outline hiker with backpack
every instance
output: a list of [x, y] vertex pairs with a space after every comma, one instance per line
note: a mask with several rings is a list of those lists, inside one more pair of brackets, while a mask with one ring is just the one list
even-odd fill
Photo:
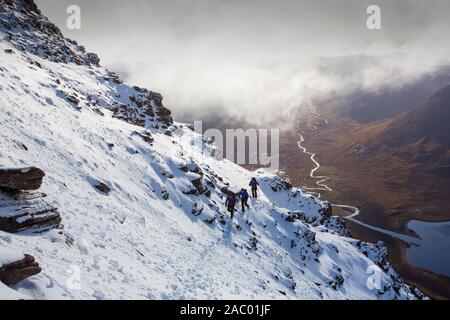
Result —
[[232, 219], [234, 218], [234, 214], [236, 202], [236, 196], [234, 193], [230, 193], [227, 198], [225, 204], [226, 208], [227, 206], [227, 211], [230, 212], [231, 216], [231, 220]]
[[250, 209], [250, 206], [248, 204], [249, 194], [246, 189], [241, 189], [240, 194], [239, 192], [239, 197], [241, 201], [242, 211], [243, 212], [245, 212], [245, 208]]
[[252, 191], [252, 197], [256, 199], [258, 196], [258, 188], [259, 184], [256, 179], [257, 178], [252, 178], [252, 179], [249, 185], [251, 187]]

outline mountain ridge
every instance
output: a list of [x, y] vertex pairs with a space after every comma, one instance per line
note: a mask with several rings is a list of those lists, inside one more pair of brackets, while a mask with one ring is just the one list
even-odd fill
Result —
[[390, 152], [409, 162], [413, 163], [425, 170], [435, 172], [441, 176], [450, 178], [450, 138], [448, 134], [447, 125], [450, 120], [450, 86], [447, 85], [429, 98], [407, 111], [387, 120], [377, 122], [361, 128], [361, 132], [365, 132], [358, 142], [362, 146], [380, 149], [385, 148], [389, 148]]

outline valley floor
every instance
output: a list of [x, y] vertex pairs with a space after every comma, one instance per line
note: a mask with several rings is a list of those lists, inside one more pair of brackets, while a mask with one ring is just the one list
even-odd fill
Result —
[[[362, 210], [357, 220], [386, 229], [406, 234], [410, 232], [406, 226], [410, 220], [435, 221], [448, 221], [450, 217], [447, 202], [450, 198], [440, 198], [441, 202], [433, 203], [434, 210], [432, 215], [426, 211], [413, 210], [415, 206], [420, 208], [424, 200], [403, 196], [403, 189], [397, 189], [393, 195], [392, 189], [385, 187], [390, 182], [383, 179], [386, 175], [380, 174], [381, 166], [374, 166], [375, 170], [369, 173], [368, 168], [361, 168], [355, 160], [343, 166], [346, 161], [341, 157], [342, 149], [335, 147], [341, 145], [341, 141], [347, 141], [348, 132], [353, 130], [355, 123], [344, 119], [328, 120], [327, 126], [317, 127], [316, 117], [311, 115], [311, 118], [300, 120], [298, 130], [291, 130], [281, 134], [282, 167], [293, 184], [297, 186], [315, 186], [317, 180], [310, 178], [309, 174], [314, 165], [309, 157], [300, 150], [293, 150], [292, 146], [296, 144], [299, 139], [298, 132], [307, 128], [304, 133], [309, 151], [316, 153], [321, 166], [317, 174], [332, 177], [326, 182], [334, 191], [321, 191], [322, 198], [334, 203], [348, 203], [358, 207]], [[363, 227], [348, 220], [347, 226], [354, 237], [370, 242], [384, 241], [390, 252], [389, 260], [409, 283], [418, 287], [431, 296], [438, 299], [450, 299], [450, 279], [422, 268], [417, 268], [408, 263], [406, 255], [407, 245], [401, 241], [372, 230]], [[344, 218], [350, 213], [334, 209], [334, 213]], [[436, 187], [433, 180], [432, 184], [422, 185], [423, 189]], [[396, 176], [391, 175], [391, 181]], [[332, 114], [325, 116], [332, 118]]]

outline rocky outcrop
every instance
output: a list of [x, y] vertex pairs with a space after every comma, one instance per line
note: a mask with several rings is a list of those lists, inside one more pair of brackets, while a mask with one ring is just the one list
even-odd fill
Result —
[[[5, 0], [0, 2], [0, 40], [12, 46], [15, 50], [7, 48], [7, 52], [11, 54], [29, 53], [46, 60], [63, 64], [73, 64], [85, 66], [92, 69], [100, 68], [100, 60], [97, 54], [86, 52], [84, 47], [72, 40], [64, 37], [60, 30], [43, 15], [32, 0]], [[132, 87], [123, 83], [119, 76], [106, 70], [102, 70], [104, 74], [104, 79], [109, 82], [111, 88], [109, 101], [98, 101], [94, 92], [81, 92], [76, 88], [62, 85], [60, 79], [54, 80], [58, 88], [58, 96], [68, 101], [72, 107], [79, 111], [85, 107], [89, 107], [100, 115], [104, 115], [100, 108], [104, 107], [110, 109], [113, 113], [113, 117], [117, 118], [132, 124], [150, 129], [154, 128], [164, 130], [166, 134], [172, 134], [167, 130], [173, 123], [172, 112], [163, 105], [163, 98], [161, 94], [136, 86]], [[33, 59], [29, 58], [31, 64], [40, 68], [46, 67]], [[126, 91], [126, 96], [121, 95]]]
[[[41, 12], [36, 5], [33, 0], [20, 0], [23, 10], [25, 10], [29, 12], [33, 12], [39, 14], [41, 14]], [[14, 0], [3, 0], [2, 3], [2, 5], [13, 7], [15, 2]]]
[[[204, 172], [200, 166], [194, 162], [190, 162], [189, 164], [183, 165], [179, 168], [181, 171], [187, 173], [193, 187], [189, 190], [184, 192], [184, 194], [189, 195], [194, 195], [198, 196], [201, 195], [205, 195], [210, 198], [211, 192], [207, 186], [209, 184], [205, 182], [205, 176]], [[206, 180], [209, 181], [211, 180]]]
[[332, 270], [333, 270], [334, 275], [333, 276], [333, 280], [329, 281], [328, 284], [330, 287], [337, 291], [338, 290], [344, 285], [345, 280], [342, 274], [342, 269], [339, 267], [335, 265], [334, 265]]
[[57, 208], [50, 205], [45, 199], [47, 195], [43, 193], [31, 191], [39, 189], [42, 184], [43, 178], [45, 175], [44, 171], [35, 167], [23, 167], [25, 168], [4, 169], [0, 169], [0, 230], [11, 233], [16, 233], [31, 229], [35, 232], [41, 232], [60, 227], [61, 219]]
[[293, 212], [289, 212], [286, 217], [285, 220], [292, 223], [298, 220], [308, 225], [315, 226], [313, 227], [325, 226], [329, 232], [334, 232], [340, 236], [349, 237], [350, 235], [346, 227], [343, 219], [339, 217], [335, 216], [328, 216], [322, 213], [316, 216], [309, 216], [300, 211]]
[[265, 181], [270, 187], [273, 192], [285, 191], [290, 190], [293, 188], [292, 184], [288, 181], [285, 180], [280, 177], [276, 176], [272, 176], [265, 179]]
[[60, 228], [61, 218], [57, 208], [50, 205], [45, 199], [46, 195], [38, 192], [33, 193], [18, 191], [12, 191], [10, 192], [4, 191], [0, 193], [0, 230], [11, 233], [16, 233], [31, 229], [35, 232], [43, 232], [51, 229]]
[[163, 106], [163, 98], [161, 94], [142, 88], [136, 87], [132, 87], [136, 94], [129, 96], [129, 103], [118, 105], [112, 107], [113, 117], [141, 127], [149, 127], [161, 124], [160, 127], [166, 129], [173, 124], [173, 119], [171, 113], [172, 112]]
[[332, 206], [330, 202], [323, 202], [323, 206], [319, 211], [320, 214], [325, 216], [329, 218], [333, 216], [333, 211]]
[[45, 174], [41, 169], [34, 167], [26, 167], [28, 168], [6, 169], [0, 169], [0, 188], [16, 190], [36, 190], [40, 188]]
[[145, 130], [141, 132], [135, 131], [132, 134], [133, 136], [136, 135], [142, 138], [143, 141], [147, 143], [151, 146], [153, 146], [154, 139], [150, 131]]
[[51, 61], [62, 63], [75, 63], [79, 65], [95, 66], [99, 66], [99, 57], [95, 54], [86, 52], [85, 48], [79, 45], [74, 41], [64, 38], [60, 30], [44, 16], [40, 12], [33, 0], [3, 0], [0, 6], [0, 26], [7, 30], [5, 40], [15, 47], [19, 51], [24, 52], [26, 51]]
[[7, 285], [14, 285], [25, 279], [38, 274], [42, 271], [38, 263], [36, 262], [34, 257], [29, 255], [25, 255], [23, 259], [6, 265], [0, 266], [0, 281]]
[[428, 299], [421, 291], [416, 288], [410, 287], [403, 281], [393, 268], [388, 261], [388, 253], [387, 249], [382, 241], [379, 241], [375, 244], [366, 243], [361, 241], [356, 242], [356, 247], [387, 275], [388, 275], [390, 279], [390, 283], [386, 283], [382, 288], [379, 288], [378, 295], [379, 296], [399, 295], [403, 291], [407, 291], [417, 299], [421, 300]]
[[299, 246], [300, 257], [302, 261], [309, 260], [313, 260], [318, 262], [318, 258], [321, 252], [320, 247], [316, 239], [316, 233], [307, 228], [305, 229], [294, 233], [295, 237], [291, 243], [291, 247]]

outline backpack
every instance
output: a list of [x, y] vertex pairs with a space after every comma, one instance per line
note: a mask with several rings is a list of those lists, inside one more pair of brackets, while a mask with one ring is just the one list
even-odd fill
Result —
[[227, 203], [228, 206], [234, 206], [236, 203], [236, 199], [235, 197], [230, 195], [227, 199], [226, 203]]
[[241, 191], [240, 195], [241, 199], [245, 201], [246, 200], [249, 198], [249, 195], [247, 191]]

